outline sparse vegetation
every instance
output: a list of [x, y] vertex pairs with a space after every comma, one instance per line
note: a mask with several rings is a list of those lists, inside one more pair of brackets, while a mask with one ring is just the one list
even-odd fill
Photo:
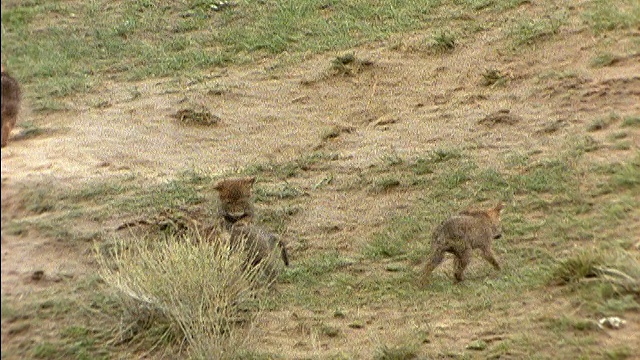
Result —
[[623, 127], [640, 127], [640, 116], [636, 115], [637, 116], [628, 116], [624, 117], [624, 118], [621, 125]]
[[619, 61], [620, 61], [620, 57], [610, 53], [601, 53], [592, 58], [590, 65], [597, 68], [610, 66], [614, 64]]
[[525, 45], [532, 45], [538, 42], [551, 37], [559, 32], [560, 28], [564, 24], [564, 19], [561, 17], [550, 17], [543, 19], [533, 19], [520, 21], [511, 31], [510, 34], [514, 41], [514, 46], [519, 47]]
[[604, 262], [603, 255], [592, 249], [593, 250], [582, 252], [571, 258], [564, 260], [555, 271], [553, 277], [556, 280], [562, 283], [568, 283], [577, 281], [588, 278], [593, 278], [598, 276], [598, 268], [602, 266]]
[[321, 141], [325, 141], [339, 137], [341, 134], [346, 133], [350, 133], [354, 131], [354, 128], [349, 126], [341, 125], [335, 125], [327, 127], [322, 131], [322, 132], [320, 137]]
[[374, 355], [374, 359], [379, 360], [408, 360], [418, 358], [417, 347], [414, 345], [386, 346], [383, 346], [379, 347], [375, 356]]
[[[264, 56], [286, 52], [291, 53], [320, 52], [346, 48], [360, 43], [388, 36], [392, 33], [421, 27], [424, 12], [437, 7], [436, 3], [413, 2], [382, 5], [351, 1], [326, 5], [316, 3], [280, 2], [269, 4], [258, 2], [244, 2], [215, 11], [208, 2], [188, 1], [160, 7], [152, 2], [135, 2], [116, 5], [108, 2], [74, 2], [54, 4], [27, 3], [3, 5], [2, 21], [7, 31], [3, 32], [2, 51], [4, 65], [8, 64], [27, 85], [29, 93], [37, 94], [34, 107], [42, 111], [64, 109], [63, 103], [56, 100], [72, 94], [90, 92], [108, 76], [114, 75], [121, 80], [139, 80], [152, 77], [180, 76], [193, 77], [194, 70], [202, 72], [212, 67], [247, 63]], [[23, 42], [35, 22], [61, 13], [67, 20], [49, 26], [30, 42]], [[332, 10], [331, 22], [324, 19], [323, 8]], [[212, 21], [219, 25], [213, 32], [210, 26]], [[105, 13], [112, 14], [107, 17], [97, 15]]]
[[382, 177], [384, 178], [375, 179], [372, 186], [372, 191], [375, 193], [379, 193], [388, 191], [393, 188], [400, 186], [401, 184], [400, 180], [394, 177]]
[[[150, 331], [149, 328], [163, 329], [159, 333], [162, 338], [174, 339], [176, 348], [186, 342], [188, 355], [194, 358], [232, 358], [240, 351], [244, 350], [250, 335], [251, 324], [259, 314], [259, 303], [269, 284], [261, 275], [261, 266], [246, 268], [246, 264], [252, 262], [242, 250], [244, 244], [232, 244], [229, 238], [222, 235], [207, 238], [196, 230], [180, 238], [170, 236], [164, 239], [115, 239], [112, 247], [105, 251], [98, 247], [96, 252], [102, 276], [106, 283], [118, 292], [123, 309], [127, 309], [131, 324], [125, 324], [114, 341], [122, 343], [121, 337], [131, 338], [137, 335], [124, 333], [132, 331]], [[145, 328], [134, 327], [135, 324], [145, 324]]]
[[24, 122], [19, 125], [23, 128], [23, 129], [20, 135], [21, 138], [25, 139], [37, 137], [47, 133], [47, 129], [45, 129], [31, 122]]
[[[210, 0], [106, 2], [11, 0], [2, 2], [2, 63], [24, 83], [26, 102], [14, 148], [3, 149], [2, 220], [3, 242], [3, 359], [218, 358], [255, 359], [322, 358], [632, 358], [640, 349], [632, 342], [640, 308], [638, 219], [640, 206], [639, 118], [633, 99], [639, 6], [633, 0], [589, 0], [571, 5], [529, 0], [383, 1], [239, 1], [227, 3]], [[257, 223], [287, 240], [291, 263], [275, 279], [262, 277], [258, 268], [248, 269], [220, 233], [206, 241], [192, 229], [206, 227], [217, 214], [212, 185], [224, 177], [254, 175]], [[497, 272], [474, 254], [462, 285], [451, 285], [451, 255], [434, 272], [427, 287], [418, 282], [436, 225], [463, 209], [493, 206], [503, 200], [503, 237], [492, 242], [503, 271]], [[617, 330], [599, 327], [598, 320], [606, 316], [625, 318], [628, 325]]]
[[356, 74], [360, 72], [366, 67], [373, 65], [373, 62], [369, 60], [365, 60], [357, 58], [354, 53], [348, 53], [344, 55], [338, 56], [331, 61], [330, 74], [335, 75], [352, 75]]
[[633, 0], [625, 0], [614, 2], [603, 0], [594, 0], [589, 2], [589, 9], [585, 12], [584, 17], [586, 21], [591, 27], [596, 34], [620, 28], [629, 28], [640, 24], [640, 4]]
[[620, 120], [620, 116], [615, 113], [610, 113], [608, 116], [604, 117], [598, 118], [592, 121], [587, 128], [587, 131], [592, 132], [602, 130], [608, 127], [613, 123]]
[[615, 186], [619, 188], [628, 189], [636, 189], [640, 187], [640, 153], [636, 153], [635, 157], [631, 159], [628, 163], [624, 164], [617, 169], [613, 174], [612, 181]]
[[177, 112], [174, 116], [178, 121], [184, 124], [188, 125], [192, 125], [209, 126], [217, 124], [220, 120], [220, 118], [212, 114], [206, 110], [182, 109]]
[[632, 144], [626, 141], [623, 141], [613, 144], [613, 149], [618, 150], [629, 150], [632, 148]]
[[594, 132], [594, 131], [598, 131], [604, 129], [609, 126], [609, 122], [604, 119], [600, 118], [595, 120], [588, 126], [587, 131]]
[[446, 31], [440, 31], [434, 35], [432, 40], [428, 46], [438, 52], [443, 52], [450, 51], [454, 49], [456, 45], [456, 37], [453, 33]]
[[500, 70], [494, 69], [486, 69], [482, 75], [482, 79], [481, 84], [484, 86], [500, 86], [505, 84], [508, 80], [507, 76], [503, 74]]

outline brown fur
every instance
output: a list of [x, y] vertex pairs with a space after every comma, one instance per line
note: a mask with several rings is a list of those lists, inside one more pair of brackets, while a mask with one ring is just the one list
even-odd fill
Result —
[[254, 256], [253, 265], [260, 263], [263, 259], [268, 258], [274, 250], [278, 247], [280, 248], [281, 257], [285, 265], [289, 266], [289, 261], [285, 243], [275, 235], [255, 224], [255, 210], [251, 199], [252, 191], [252, 187], [255, 181], [255, 177], [247, 177], [243, 178], [234, 178], [222, 180], [213, 187], [218, 192], [219, 200], [218, 216], [225, 229], [230, 232], [232, 240], [241, 236], [245, 236], [252, 257]]
[[431, 246], [432, 253], [424, 268], [423, 277], [424, 283], [431, 273], [444, 259], [444, 253], [452, 253], [455, 257], [454, 267], [456, 283], [463, 280], [463, 273], [470, 261], [473, 249], [479, 249], [483, 258], [500, 271], [500, 266], [495, 257], [492, 250], [492, 240], [501, 237], [502, 233], [500, 221], [500, 212], [504, 206], [501, 202], [496, 207], [484, 210], [465, 210], [447, 219], [434, 230]]
[[2, 87], [1, 102], [1, 117], [2, 121], [1, 140], [1, 146], [5, 147], [8, 142], [9, 136], [16, 122], [20, 107], [21, 97], [21, 90], [17, 81], [7, 73], [5, 71], [2, 65], [1, 80]]
[[238, 222], [250, 223], [254, 222], [255, 212], [251, 199], [252, 191], [252, 187], [255, 181], [255, 177], [247, 177], [243, 178], [234, 178], [222, 180], [213, 187], [218, 193], [219, 200], [218, 215], [224, 226], [229, 231], [232, 226]]

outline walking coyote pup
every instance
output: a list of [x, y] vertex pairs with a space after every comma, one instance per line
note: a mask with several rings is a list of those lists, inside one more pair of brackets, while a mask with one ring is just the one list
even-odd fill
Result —
[[8, 142], [9, 136], [16, 122], [20, 106], [21, 96], [21, 90], [17, 81], [7, 73], [6, 73], [3, 64], [1, 67], [1, 84], [2, 88], [1, 99], [1, 118], [2, 122], [1, 137], [1, 146], [5, 147]]
[[255, 181], [255, 177], [247, 177], [243, 178], [234, 178], [222, 180], [213, 187], [218, 193], [220, 201], [218, 211], [219, 220], [222, 222], [225, 229], [230, 232], [232, 241], [241, 236], [245, 236], [248, 250], [254, 253], [255, 257], [253, 261], [253, 265], [260, 263], [263, 259], [268, 258], [278, 246], [280, 249], [280, 255], [285, 265], [289, 266], [289, 261], [285, 243], [275, 235], [271, 233], [254, 223], [255, 219], [255, 213], [253, 204], [251, 200], [252, 188]]
[[446, 252], [451, 253], [455, 256], [454, 263], [456, 283], [463, 280], [463, 273], [470, 261], [473, 249], [479, 249], [483, 258], [500, 271], [500, 266], [494, 256], [492, 249], [492, 241], [501, 237], [502, 233], [500, 221], [500, 213], [504, 206], [502, 202], [496, 206], [485, 210], [466, 210], [449, 218], [439, 225], [433, 233], [431, 245], [432, 253], [424, 268], [422, 282], [425, 283], [432, 272], [443, 260]]

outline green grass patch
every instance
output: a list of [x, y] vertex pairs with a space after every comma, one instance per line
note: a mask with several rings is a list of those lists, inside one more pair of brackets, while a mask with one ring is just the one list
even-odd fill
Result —
[[551, 319], [549, 325], [552, 330], [562, 332], [570, 331], [589, 332], [599, 331], [600, 329], [596, 321], [587, 319], [571, 318], [573, 317], [562, 316], [562, 317]]
[[628, 162], [617, 168], [613, 174], [611, 181], [611, 184], [617, 188], [631, 190], [640, 188], [640, 153], [636, 153], [635, 157]]
[[428, 44], [428, 47], [437, 52], [447, 52], [451, 51], [456, 47], [457, 41], [456, 36], [452, 32], [443, 30], [438, 32], [434, 34], [431, 40]]
[[407, 360], [414, 359], [418, 358], [418, 352], [419, 348], [418, 344], [407, 344], [403, 345], [382, 345], [378, 347], [374, 356], [373, 359], [378, 360]]
[[624, 131], [619, 131], [621, 132], [615, 132], [607, 136], [607, 139], [611, 141], [614, 141], [623, 139], [627, 138], [629, 134], [628, 133]]
[[[152, 1], [113, 3], [107, 1], [51, 3], [31, 2], [3, 6], [2, 17], [3, 28], [2, 37], [3, 64], [7, 65], [27, 87], [37, 110], [56, 110], [64, 107], [56, 100], [70, 95], [90, 91], [108, 77], [120, 80], [140, 80], [152, 77], [179, 76], [190, 78], [213, 67], [245, 63], [286, 52], [292, 55], [345, 49], [366, 42], [386, 38], [395, 33], [424, 27], [427, 20], [431, 19], [430, 12], [438, 10], [439, 2], [364, 2], [355, 0], [329, 3], [316, 0], [304, 2], [281, 1], [268, 3], [243, 1], [221, 9], [206, 1], [188, 1], [162, 5]], [[62, 16], [65, 21], [50, 21]]]
[[561, 17], [548, 17], [550, 18], [521, 20], [510, 30], [509, 35], [513, 39], [514, 47], [529, 46], [550, 38], [557, 34], [560, 30], [561, 26], [566, 22], [565, 18]]
[[[182, 222], [184, 217], [192, 216], [188, 212], [207, 213], [204, 207], [211, 196], [207, 186], [214, 182], [212, 177], [191, 171], [187, 171], [168, 181], [148, 186], [145, 180], [133, 175], [114, 178], [107, 181], [99, 180], [88, 181], [82, 186], [69, 188], [63, 184], [48, 181], [40, 184], [29, 184], [20, 190], [20, 216], [14, 214], [4, 225], [9, 232], [15, 235], [22, 235], [34, 230], [46, 236], [62, 240], [88, 240], [101, 238], [102, 230], [86, 231], [87, 225], [93, 222], [98, 229], [107, 220], [130, 219], [135, 216], [154, 222], [157, 216], [164, 217], [168, 227], [172, 221]], [[180, 226], [176, 223], [170, 226]]]
[[614, 112], [612, 112], [606, 116], [600, 117], [593, 120], [587, 127], [587, 131], [592, 132], [602, 130], [607, 128], [614, 123], [620, 121], [621, 117]]
[[412, 247], [416, 246], [420, 246], [420, 241], [430, 238], [431, 231], [428, 223], [419, 216], [401, 216], [393, 218], [385, 229], [381, 232], [376, 234], [370, 242], [366, 244], [363, 250], [363, 254], [371, 259], [394, 258], [400, 260], [404, 259], [407, 255], [413, 255], [414, 259], [419, 256], [420, 251], [414, 254]]
[[374, 179], [371, 188], [371, 192], [376, 193], [384, 193], [401, 186], [401, 181], [394, 176], [384, 176], [379, 178]]
[[[329, 73], [332, 75], [354, 75], [360, 72], [365, 68], [371, 66], [374, 62], [356, 57], [354, 53], [347, 53], [343, 55], [335, 57], [331, 62]], [[325, 140], [329, 138], [337, 137], [342, 132], [346, 130], [342, 128], [333, 126], [333, 132], [328, 132], [328, 134], [323, 134], [322, 139]], [[337, 131], [335, 135], [333, 134]]]
[[620, 61], [620, 57], [610, 53], [600, 53], [591, 59], [590, 64], [593, 67], [598, 68], [610, 66]]
[[19, 136], [22, 139], [26, 139], [35, 138], [43, 135], [51, 131], [41, 127], [37, 125], [32, 122], [23, 122], [19, 124], [23, 128]]
[[[133, 356], [131, 349], [120, 348], [114, 342], [110, 342], [114, 329], [118, 327], [119, 317], [110, 317], [117, 307], [109, 293], [104, 291], [103, 283], [94, 281], [95, 276], [74, 278], [74, 284], [63, 282], [55, 289], [47, 289], [15, 299], [3, 296], [3, 322], [7, 321], [8, 330], [19, 336], [30, 335], [27, 341], [13, 341], [3, 345], [3, 355], [25, 358], [48, 359], [66, 358], [79, 359], [110, 359], [115, 352], [125, 356]], [[55, 332], [50, 331], [52, 326], [56, 328]]]
[[256, 202], [267, 202], [270, 200], [277, 200], [290, 199], [298, 197], [303, 195], [304, 191], [288, 183], [284, 183], [274, 187], [257, 187], [254, 192]]
[[559, 160], [552, 160], [532, 164], [523, 174], [514, 176], [514, 179], [517, 183], [520, 192], [525, 193], [561, 193], [569, 189], [571, 179], [574, 172], [570, 164], [565, 161]]
[[618, 1], [592, 0], [589, 5], [583, 16], [585, 21], [597, 35], [605, 32], [620, 29], [632, 28], [640, 24], [640, 4], [634, 0], [620, 0]]
[[340, 269], [355, 264], [356, 260], [341, 256], [336, 252], [328, 252], [314, 257], [308, 258], [304, 260], [295, 267], [288, 269], [281, 275], [280, 279], [285, 282], [292, 283], [309, 283], [313, 284]]
[[623, 127], [640, 127], [640, 116], [636, 115], [634, 116], [628, 116], [624, 117], [622, 122], [621, 125]]
[[247, 175], [255, 175], [269, 178], [272, 177], [283, 180], [294, 177], [303, 172], [310, 171], [319, 171], [328, 169], [327, 163], [339, 159], [339, 155], [335, 153], [314, 152], [312, 153], [303, 155], [294, 160], [280, 163], [276, 162], [263, 163], [253, 164], [243, 169], [243, 173]]
[[619, 346], [612, 349], [606, 349], [603, 354], [606, 359], [612, 360], [616, 360], [631, 359], [635, 351], [635, 350], [628, 346], [624, 345], [623, 346]]

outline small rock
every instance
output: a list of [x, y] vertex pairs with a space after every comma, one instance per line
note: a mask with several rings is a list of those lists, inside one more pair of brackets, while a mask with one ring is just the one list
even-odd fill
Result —
[[625, 325], [626, 321], [618, 317], [607, 317], [599, 320], [598, 323], [601, 328], [618, 329]]

